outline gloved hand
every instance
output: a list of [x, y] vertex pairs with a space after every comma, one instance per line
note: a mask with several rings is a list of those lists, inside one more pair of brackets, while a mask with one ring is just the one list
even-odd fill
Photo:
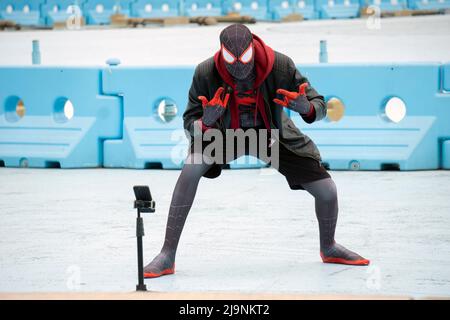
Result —
[[305, 90], [309, 83], [304, 83], [299, 86], [298, 92], [292, 92], [282, 89], [278, 89], [276, 92], [285, 96], [283, 101], [279, 99], [273, 99], [274, 102], [280, 105], [304, 115], [309, 113], [311, 109], [310, 103], [305, 94]]
[[214, 125], [214, 124], [225, 112], [230, 94], [228, 92], [223, 99], [221, 98], [224, 88], [220, 87], [216, 92], [213, 98], [208, 103], [208, 99], [204, 96], [199, 96], [198, 99], [202, 101], [203, 111], [202, 121], [204, 125], [210, 127]]

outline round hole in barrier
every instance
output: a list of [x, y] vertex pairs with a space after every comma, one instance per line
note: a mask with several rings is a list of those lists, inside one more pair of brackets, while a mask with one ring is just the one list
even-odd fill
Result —
[[406, 106], [403, 100], [398, 97], [393, 96], [389, 98], [384, 105], [384, 109], [382, 114], [382, 118], [389, 121], [396, 123], [399, 123], [406, 115]]
[[72, 15], [81, 16], [81, 9], [76, 5], [69, 5], [68, 7], [67, 5], [66, 12], [68, 15]]
[[344, 104], [339, 98], [335, 97], [330, 97], [327, 101], [327, 119], [330, 121], [335, 122], [339, 121], [343, 118], [345, 111], [345, 106]]
[[29, 166], [29, 162], [27, 158], [21, 158], [19, 161], [19, 166], [23, 168], [27, 168]]
[[147, 12], [151, 12], [152, 10], [152, 5], [150, 4], [146, 4], [144, 8], [144, 11]]
[[167, 123], [171, 121], [177, 116], [178, 110], [177, 106], [174, 100], [173, 100], [169, 98], [162, 98], [155, 103], [155, 106], [156, 116], [158, 120], [164, 123]]
[[[298, 7], [303, 9], [304, 7], [305, 9], [305, 1], [301, 0], [303, 1], [299, 1], [298, 3]], [[287, 4], [286, 9], [289, 5], [287, 2], [288, 6]]]
[[96, 13], [103, 13], [104, 9], [104, 6], [101, 4], [97, 4], [95, 8]]
[[213, 9], [211, 8], [213, 7], [211, 3], [207, 3], [206, 5], [206, 9], [209, 10]]
[[69, 99], [64, 97], [61, 97], [56, 100], [54, 107], [54, 120], [59, 123], [64, 123], [68, 121], [73, 118], [74, 114], [74, 108], [72, 103]]
[[24, 113], [26, 112], [24, 104], [22, 100], [19, 100], [16, 107], [16, 113], [20, 119], [21, 118], [26, 114]]
[[8, 122], [16, 122], [22, 118], [25, 114], [26, 111], [25, 106], [23, 100], [16, 96], [12, 96], [8, 98], [7, 99], [5, 105], [5, 117]]
[[198, 7], [196, 3], [193, 3], [191, 6], [191, 10], [194, 11], [196, 11]]
[[355, 160], [353, 160], [349, 162], [349, 169], [352, 170], [360, 170], [360, 165], [359, 161]]
[[168, 12], [170, 9], [169, 5], [167, 4], [163, 4], [161, 8], [163, 12]]
[[330, 7], [334, 7], [335, 4], [334, 0], [328, 0], [328, 6]]
[[259, 6], [257, 2], [255, 1], [251, 3], [251, 6], [252, 10], [257, 10]]
[[26, 14], [28, 14], [30, 11], [30, 7], [27, 5], [26, 4], [23, 8], [23, 12]]
[[52, 9], [53, 13], [57, 13], [59, 10], [58, 6], [56, 5], [54, 5]]
[[6, 13], [11, 14], [14, 10], [12, 5], [7, 5], [6, 8]]
[[236, 11], [240, 11], [242, 8], [242, 4], [239, 2], [235, 2], [233, 6]]

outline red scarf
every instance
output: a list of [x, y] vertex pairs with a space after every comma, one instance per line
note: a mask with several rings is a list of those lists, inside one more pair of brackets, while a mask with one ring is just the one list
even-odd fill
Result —
[[[260, 86], [271, 72], [274, 63], [275, 55], [272, 49], [268, 46], [257, 36], [253, 34], [253, 40], [255, 65], [256, 77], [253, 86], [256, 91], [256, 111], [260, 113], [265, 125], [266, 129], [270, 130], [270, 125], [265, 111], [264, 100], [260, 90]], [[236, 92], [236, 85], [232, 77], [227, 70], [220, 50], [215, 53], [214, 58], [216, 68], [224, 81], [233, 88], [234, 92]], [[239, 113], [238, 106], [233, 94], [229, 101], [229, 106], [231, 114], [231, 128], [235, 129], [239, 128]]]

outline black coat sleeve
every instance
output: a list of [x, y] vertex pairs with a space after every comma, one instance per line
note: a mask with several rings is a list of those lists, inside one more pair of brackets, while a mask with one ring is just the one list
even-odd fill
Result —
[[201, 75], [199, 71], [199, 67], [197, 66], [194, 73], [193, 78], [189, 92], [188, 97], [188, 101], [185, 112], [183, 114], [183, 123], [184, 129], [188, 132], [190, 136], [194, 136], [194, 122], [202, 117], [203, 113], [203, 109], [201, 101], [197, 97], [203, 95], [208, 98], [207, 91], [202, 84], [203, 80]]
[[298, 91], [298, 87], [305, 82], [309, 84], [306, 90], [306, 95], [308, 99], [314, 108], [315, 110], [315, 117], [306, 117], [301, 115], [305, 122], [310, 123], [321, 120], [326, 116], [327, 110], [325, 101], [323, 96], [318, 93], [311, 85], [306, 77], [304, 77], [296, 67], [292, 59], [289, 59], [289, 69], [292, 75], [292, 91]]

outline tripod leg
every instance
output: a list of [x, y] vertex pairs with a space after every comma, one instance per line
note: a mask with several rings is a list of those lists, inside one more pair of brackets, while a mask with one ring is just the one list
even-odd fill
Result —
[[141, 218], [138, 213], [136, 224], [137, 247], [138, 269], [138, 285], [136, 286], [136, 290], [139, 291], [147, 291], [146, 286], [144, 283], [143, 261], [143, 243], [142, 238], [144, 235], [144, 228], [142, 216]]

